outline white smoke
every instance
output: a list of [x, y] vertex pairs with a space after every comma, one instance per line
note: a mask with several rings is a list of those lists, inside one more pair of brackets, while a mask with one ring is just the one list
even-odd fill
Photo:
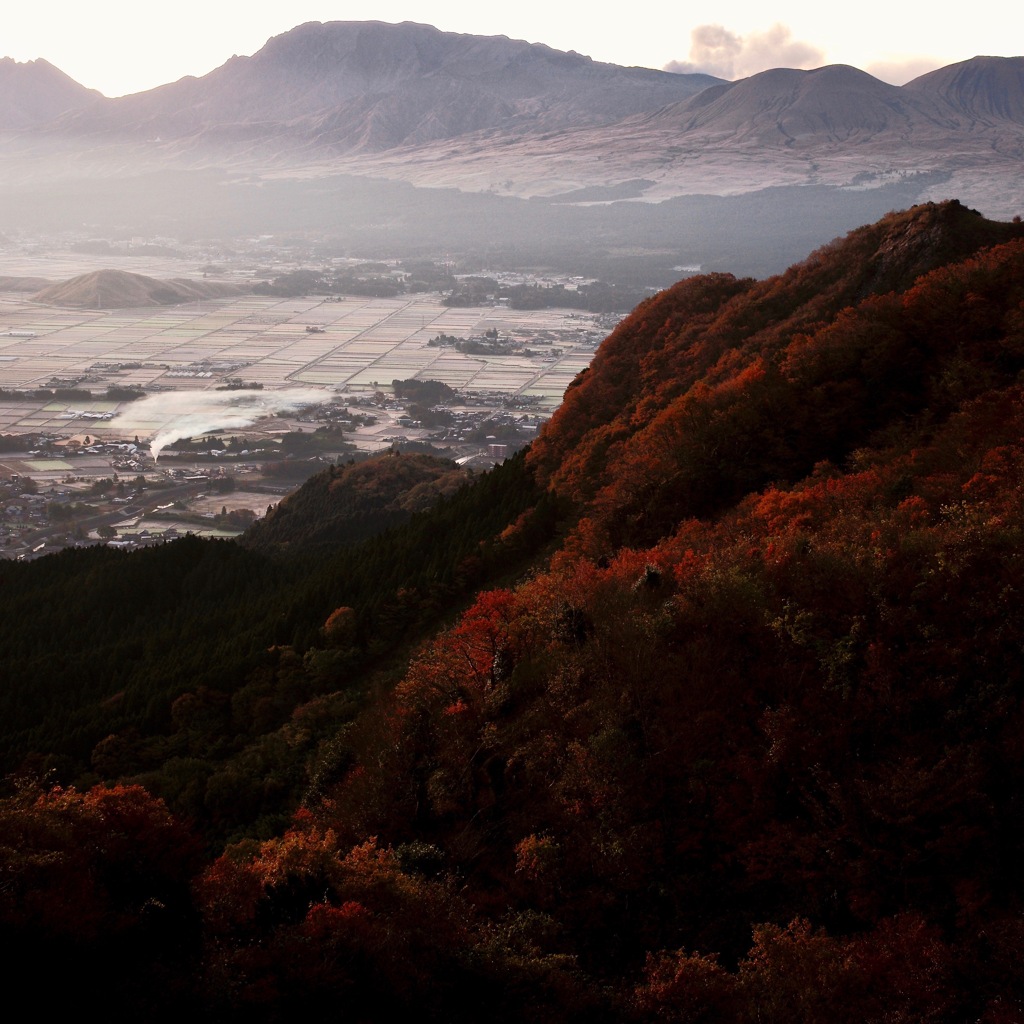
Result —
[[281, 390], [182, 391], [151, 395], [132, 403], [116, 417], [116, 422], [124, 431], [139, 434], [148, 433], [155, 422], [160, 424], [151, 440], [152, 455], [156, 460], [163, 449], [180, 439], [204, 434], [248, 427], [265, 417], [285, 413], [293, 413], [304, 407], [320, 403], [329, 398], [329, 393], [311, 388], [294, 388]]
[[702, 25], [692, 30], [689, 61], [672, 61], [663, 69], [675, 73], [703, 73], [730, 80], [742, 78], [773, 68], [807, 69], [822, 66], [826, 54], [820, 48], [792, 38], [792, 31], [786, 26], [778, 23], [763, 32], [756, 32], [741, 36], [715, 24]]

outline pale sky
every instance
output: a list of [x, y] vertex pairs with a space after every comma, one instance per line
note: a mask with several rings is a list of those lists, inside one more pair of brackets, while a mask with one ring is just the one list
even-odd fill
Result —
[[605, 6], [590, 2], [567, 9], [547, 0], [522, 0], [509, 4], [462, 0], [349, 0], [345, 3], [310, 0], [181, 0], [153, 7], [135, 0], [48, 0], [44, 3], [10, 5], [4, 12], [2, 55], [21, 61], [44, 58], [82, 84], [111, 96], [140, 91], [190, 75], [203, 75], [235, 55], [252, 55], [270, 38], [306, 21], [417, 21], [448, 31], [485, 35], [504, 35], [588, 55], [596, 60], [628, 66], [704, 71], [733, 79], [778, 66], [811, 68], [834, 63], [852, 64], [897, 85], [926, 71], [980, 54], [1010, 56], [1024, 54], [1024, 9], [993, 0], [978, 0], [956, 13], [885, 0], [866, 0], [846, 5], [807, 0], [779, 0], [771, 5], [745, 0], [706, 5], [663, 0]]

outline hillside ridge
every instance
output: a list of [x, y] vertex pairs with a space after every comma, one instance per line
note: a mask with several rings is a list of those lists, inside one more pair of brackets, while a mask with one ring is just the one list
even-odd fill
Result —
[[[0, 911], [16, 979], [59, 954], [68, 1001], [128, 1019], [277, 1020], [338, 1008], [361, 1020], [664, 1023], [1010, 1021], [1023, 1001], [1024, 673], [1024, 230], [951, 202], [917, 206], [853, 231], [766, 281], [700, 274], [646, 300], [608, 336], [534, 446], [363, 544], [269, 545], [266, 552], [192, 537], [143, 551], [74, 550], [28, 563], [0, 562], [0, 639], [9, 683], [0, 690], [1, 745], [12, 771], [0, 796]], [[402, 456], [331, 469], [308, 483], [278, 525], [303, 527], [372, 496], [391, 507], [382, 485], [409, 468], [446, 471]]]
[[66, 112], [84, 108], [103, 99], [99, 92], [82, 86], [46, 60], [40, 59], [19, 63], [8, 56], [0, 59], [0, 130], [25, 129], [48, 122]]

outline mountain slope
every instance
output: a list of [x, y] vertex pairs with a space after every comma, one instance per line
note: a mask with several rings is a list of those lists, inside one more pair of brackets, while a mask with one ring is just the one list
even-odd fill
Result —
[[471, 474], [454, 463], [425, 455], [395, 453], [388, 456], [328, 469], [311, 479], [296, 493], [284, 499], [264, 518], [253, 524], [246, 533], [243, 543], [249, 549], [265, 552], [293, 547], [331, 547], [357, 543], [389, 527], [406, 521], [415, 513], [428, 508], [440, 498], [449, 496], [469, 482]]
[[380, 150], [509, 125], [527, 129], [603, 123], [688, 96], [717, 81], [705, 75], [680, 76], [639, 68], [627, 69], [505, 37], [484, 37], [446, 33], [427, 25], [372, 22], [311, 22], [273, 38], [253, 57], [235, 57], [201, 79], [189, 78], [144, 93], [108, 101], [103, 107], [64, 121], [65, 129], [74, 132], [112, 132], [164, 138], [229, 129], [239, 135], [284, 136], [347, 150]]
[[[782, 275], [757, 282], [720, 275], [691, 278], [641, 305], [607, 340], [531, 450], [530, 461], [557, 492], [586, 504], [621, 542], [634, 534], [650, 542], [676, 522], [681, 506], [697, 514], [711, 513], [774, 479], [794, 479], [823, 459], [838, 459], [901, 411], [909, 414], [925, 403], [941, 408], [935, 377], [949, 360], [982, 358], [978, 353], [956, 355], [957, 335], [945, 321], [949, 302], [936, 298], [905, 309], [903, 295], [932, 269], [964, 259], [984, 246], [1024, 238], [1024, 225], [990, 222], [954, 202], [920, 207], [887, 217], [825, 247]], [[1021, 288], [1011, 259], [1002, 270], [986, 266], [978, 270], [978, 302], [989, 301], [999, 317]], [[958, 296], [967, 284], [947, 285]]]
[[[10, 136], [0, 157], [0, 180], [17, 187], [12, 224], [26, 217], [49, 226], [67, 217], [68, 187], [47, 188], [53, 179], [76, 179], [84, 203], [110, 184], [144, 172], [192, 175], [196, 195], [207, 196], [216, 216], [235, 211], [233, 231], [257, 234], [282, 230], [275, 213], [263, 209], [269, 190], [294, 189], [298, 206], [320, 206], [324, 235], [351, 238], [353, 228], [393, 247], [398, 233], [388, 213], [348, 214], [336, 228], [338, 204], [329, 197], [340, 174], [379, 186], [382, 204], [394, 182], [412, 184], [417, 224], [456, 194], [461, 208], [425, 232], [439, 249], [466, 251], [462, 237], [511, 236], [532, 211], [501, 209], [501, 199], [557, 199], [577, 223], [551, 229], [561, 245], [594, 219], [610, 245], [631, 248], [642, 231], [625, 230], [642, 202], [752, 195], [767, 205], [783, 201], [777, 190], [787, 187], [785, 218], [793, 227], [808, 224], [804, 207], [817, 208], [823, 189], [831, 210], [848, 213], [870, 189], [877, 205], [840, 220], [843, 228], [897, 205], [956, 196], [992, 217], [1011, 218], [1022, 210], [1020, 163], [1024, 156], [1024, 58], [974, 58], [897, 89], [850, 67], [832, 66], [810, 71], [776, 69], [735, 82], [610, 65], [524, 41], [449, 33], [415, 23], [313, 22], [273, 38], [252, 57], [235, 57], [203, 78], [186, 78], [141, 94], [100, 101]], [[137, 216], [139, 234], [165, 223], [168, 206], [185, 234], [196, 229], [177, 187], [154, 199], [146, 183], [142, 205], [158, 212]], [[780, 265], [819, 241], [808, 228]], [[210, 193], [205, 174], [224, 168], [230, 177]], [[718, 218], [705, 210], [701, 234], [718, 235]], [[716, 265], [700, 256], [672, 258], [668, 265]], [[578, 248], [593, 250], [592, 234]], [[882, 192], [900, 191], [891, 203]]]
[[[419, 184], [439, 186], [442, 166], [447, 180], [466, 188], [545, 196], [593, 186], [643, 181], [645, 200], [661, 200], [677, 195], [747, 193], [775, 185], [831, 185], [846, 188], [875, 188], [893, 181], [920, 181], [921, 198], [938, 199], [956, 195], [992, 216], [1008, 218], [1018, 213], [1022, 199], [1019, 169], [1024, 150], [1024, 91], [1017, 57], [989, 65], [989, 58], [976, 58], [945, 77], [938, 72], [903, 87], [893, 87], [851, 67], [831, 66], [809, 71], [774, 69], [734, 83], [717, 84], [694, 96], [596, 129], [581, 126], [540, 136], [503, 131], [425, 143], [406, 153], [363, 155], [363, 169]], [[945, 82], [955, 73], [958, 85]]]
[[20, 63], [8, 57], [0, 58], [0, 130], [26, 128], [48, 122], [65, 112], [80, 109], [104, 99], [99, 92], [85, 88], [43, 59]]
[[[895, 215], [832, 246], [750, 296], [751, 283], [706, 276], [643, 304], [606, 344], [637, 365], [621, 404], [624, 362], [597, 359], [540, 440], [569, 459], [605, 446], [561, 493], [570, 510], [560, 551], [521, 584], [490, 589], [417, 653], [400, 683], [345, 734], [347, 768], [278, 840], [232, 846], [203, 877], [206, 927], [221, 938], [215, 979], [293, 993], [310, 1008], [362, 971], [354, 992], [459, 1021], [478, 1018], [485, 993], [502, 990], [498, 1020], [777, 1020], [992, 1019], [1020, 998], [1021, 816], [1024, 621], [1016, 597], [1024, 587], [1024, 495], [1018, 487], [1024, 426], [1024, 240], [1018, 227], [990, 224], [952, 204]], [[758, 440], [775, 426], [816, 451], [844, 459], [801, 468], [761, 462], [745, 497], [727, 478], [710, 517], [697, 518], [710, 490], [679, 485], [682, 451], [705, 456], [712, 477], [769, 455]], [[659, 533], [640, 520], [618, 524], [601, 484], [625, 479], [632, 517], [659, 508]], [[683, 390], [692, 402], [678, 431], [647, 431], [644, 418], [661, 428]], [[329, 978], [309, 967], [310, 945], [337, 958]], [[329, 895], [288, 919], [296, 891]], [[428, 967], [420, 976], [400, 973], [411, 949]], [[377, 951], [368, 964], [357, 956], [353, 930]], [[575, 396], [583, 393], [606, 413], [596, 418]]]
[[942, 68], [919, 77], [903, 86], [904, 90], [933, 96], [947, 103], [968, 119], [989, 122], [996, 120], [1008, 121], [1017, 125], [1024, 124], [1024, 57], [1011, 58], [979, 56], [969, 60]]
[[926, 92], [909, 94], [850, 66], [833, 65], [810, 71], [774, 68], [734, 83], [720, 86], [650, 116], [652, 126], [667, 120], [683, 133], [702, 133], [712, 138], [729, 137], [739, 143], [754, 139], [761, 144], [791, 145], [865, 141], [882, 134], [897, 135], [905, 142], [907, 134], [936, 126], [947, 130], [955, 125], [951, 110]]

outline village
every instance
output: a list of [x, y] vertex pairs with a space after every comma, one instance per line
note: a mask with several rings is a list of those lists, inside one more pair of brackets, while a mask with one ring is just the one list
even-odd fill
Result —
[[[0, 400], [0, 558], [31, 559], [73, 546], [101, 544], [127, 549], [170, 541], [188, 533], [212, 537], [234, 537], [311, 475], [332, 462], [364, 458], [385, 450], [429, 452], [477, 470], [489, 468], [532, 440], [553, 409], [552, 395], [508, 387], [499, 366], [489, 366], [491, 387], [458, 389], [420, 374], [386, 382], [374, 378], [361, 387], [338, 386], [314, 392], [319, 401], [259, 417], [247, 426], [220, 430], [217, 412], [209, 413], [208, 429], [178, 437], [154, 458], [151, 440], [174, 423], [132, 421], [139, 397], [186, 396], [162, 381], [203, 382], [227, 398], [251, 387], [273, 399], [266, 380], [245, 384], [245, 373], [254, 367], [235, 360], [187, 364], [188, 370], [163, 362], [159, 380], [148, 381], [130, 401], [111, 403], [107, 394], [88, 401], [82, 389], [152, 368], [140, 361], [102, 360], [88, 366], [85, 373], [52, 375], [43, 387], [14, 389], [6, 378]], [[505, 360], [514, 348], [521, 352], [508, 377], [520, 381], [526, 343], [505, 338]], [[592, 351], [574, 338], [575, 366]], [[478, 342], [494, 347], [498, 331], [487, 327]], [[428, 338], [423, 347], [427, 354], [437, 351]], [[536, 368], [538, 377], [551, 366], [547, 361]], [[477, 352], [471, 358], [488, 366]]]
[[[0, 302], [0, 558], [33, 558], [69, 546], [101, 543], [129, 547], [161, 542], [188, 533], [231, 538], [324, 465], [390, 450], [430, 452], [476, 470], [488, 469], [531, 441], [621, 315], [566, 308], [515, 309], [499, 293], [506, 286], [572, 297], [581, 281], [528, 276], [454, 277], [450, 267], [330, 259], [315, 274], [301, 269], [314, 258], [304, 248], [258, 240], [244, 253], [146, 243], [96, 246], [53, 239], [12, 241], [0, 255], [0, 274], [7, 283]], [[83, 274], [100, 267], [164, 278], [190, 276], [237, 286], [240, 294], [169, 306], [82, 308], [39, 303], [14, 286], [20, 276]], [[256, 295], [244, 285], [256, 277], [271, 281]], [[344, 285], [356, 293], [322, 293]]]

